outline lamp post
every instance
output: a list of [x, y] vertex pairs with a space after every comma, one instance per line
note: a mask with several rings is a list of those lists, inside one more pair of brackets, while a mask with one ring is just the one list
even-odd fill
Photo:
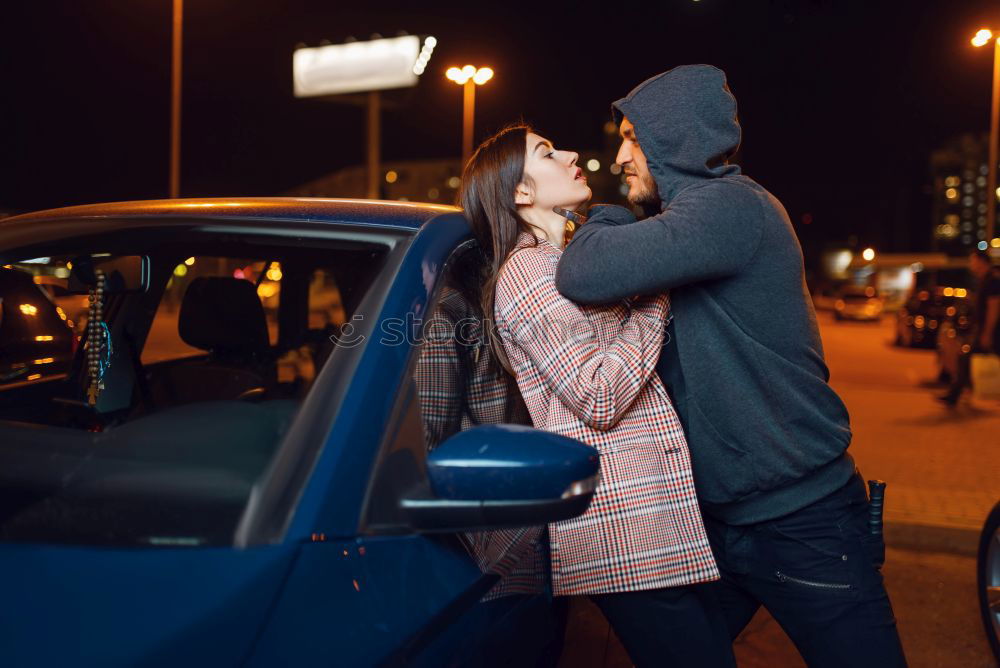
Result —
[[972, 44], [977, 47], [986, 46], [991, 40], [994, 44], [994, 61], [992, 85], [990, 136], [988, 154], [988, 196], [986, 240], [989, 244], [994, 237], [996, 228], [997, 186], [998, 140], [1000, 133], [1000, 36], [996, 36], [991, 30], [982, 29], [972, 39]]
[[475, 97], [475, 86], [484, 84], [493, 77], [494, 72], [490, 67], [477, 68], [471, 65], [467, 65], [462, 68], [452, 67], [447, 70], [446, 77], [457, 84], [462, 85], [464, 90], [463, 111], [463, 126], [462, 165], [464, 166], [471, 155], [473, 136]]
[[181, 128], [180, 124], [181, 104], [182, 29], [183, 7], [183, 0], [173, 0], [173, 21], [171, 95], [170, 163], [169, 190], [169, 198], [177, 198], [179, 194], [180, 172], [180, 138]]

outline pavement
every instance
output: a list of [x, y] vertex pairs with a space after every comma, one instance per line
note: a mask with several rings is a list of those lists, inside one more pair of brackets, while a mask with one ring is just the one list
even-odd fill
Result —
[[948, 408], [933, 398], [944, 390], [927, 386], [936, 375], [935, 352], [926, 350], [902, 349], [890, 346], [895, 318], [886, 317], [881, 324], [839, 323], [821, 316], [822, 333], [833, 386], [849, 408], [854, 435], [851, 450], [864, 476], [887, 480], [885, 517], [889, 539], [898, 538], [901, 544], [974, 554], [978, 534], [989, 512], [1000, 499], [1000, 403], [976, 401], [967, 393], [956, 408]]
[[[956, 408], [948, 408], [933, 399], [944, 390], [930, 385], [937, 374], [934, 351], [893, 348], [894, 316], [888, 316], [880, 323], [835, 322], [828, 313], [820, 313], [820, 324], [832, 384], [844, 401], [851, 415], [853, 441], [850, 450], [864, 476], [886, 480], [886, 518], [887, 560], [883, 571], [909, 664], [913, 667], [996, 667], [980, 622], [976, 589], [976, 551], [979, 532], [990, 510], [1000, 499], [1000, 403], [973, 401], [967, 394]], [[566, 647], [560, 667], [628, 667], [630, 661], [597, 609], [584, 598], [572, 601]], [[740, 668], [767, 668], [805, 665], [788, 638], [766, 611], [760, 611], [733, 645]]]

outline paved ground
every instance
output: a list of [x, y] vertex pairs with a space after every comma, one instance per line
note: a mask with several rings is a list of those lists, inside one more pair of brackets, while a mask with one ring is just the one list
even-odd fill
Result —
[[[974, 548], [978, 531], [990, 509], [1000, 498], [1000, 404], [976, 403], [967, 398], [955, 409], [948, 409], [932, 399], [941, 390], [924, 386], [936, 375], [933, 351], [897, 349], [889, 345], [893, 322], [889, 317], [882, 324], [836, 323], [824, 313], [820, 317], [832, 382], [851, 412], [854, 440], [851, 449], [864, 475], [888, 481], [886, 516], [889, 547], [884, 574], [898, 619], [901, 636], [911, 667], [994, 667], [977, 612]], [[563, 666], [627, 666], [631, 664], [595, 608], [585, 601], [574, 601]], [[740, 668], [767, 668], [804, 665], [784, 633], [764, 611], [756, 617], [735, 645]]]
[[[891, 549], [887, 551], [886, 581], [897, 615], [902, 640], [911, 668], [949, 667], [962, 668], [987, 668], [995, 666], [982, 631], [976, 607], [974, 557], [936, 552]], [[570, 630], [561, 664], [565, 667], [588, 667], [628, 668], [631, 663], [597, 610], [585, 600], [575, 600], [571, 609]], [[793, 668], [805, 665], [786, 636], [770, 616], [763, 612], [757, 615], [735, 644], [735, 651], [740, 668]]]
[[898, 349], [887, 344], [892, 335], [892, 322], [887, 318], [882, 326], [822, 320], [824, 342], [831, 371], [831, 382], [849, 406], [855, 436], [851, 450], [865, 475], [888, 480], [886, 517], [891, 523], [978, 531], [993, 505], [1000, 499], [1000, 403], [978, 403], [967, 397], [956, 409], [948, 409], [933, 399], [938, 390], [920, 386], [936, 376], [933, 351]]

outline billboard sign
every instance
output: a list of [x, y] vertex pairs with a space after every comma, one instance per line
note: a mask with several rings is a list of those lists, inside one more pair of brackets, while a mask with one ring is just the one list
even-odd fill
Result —
[[435, 37], [426, 37], [422, 47], [420, 37], [413, 35], [298, 49], [293, 54], [293, 76], [295, 97], [304, 97], [343, 94], [414, 86], [423, 72], [436, 43]]

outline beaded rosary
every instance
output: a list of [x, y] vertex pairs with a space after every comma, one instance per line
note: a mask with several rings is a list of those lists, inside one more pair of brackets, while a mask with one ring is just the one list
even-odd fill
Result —
[[106, 278], [104, 272], [100, 270], [95, 270], [96, 283], [95, 287], [90, 289], [88, 294], [89, 308], [85, 349], [87, 354], [89, 385], [87, 392], [88, 406], [95, 407], [100, 392], [104, 389], [103, 377], [110, 363], [111, 353], [111, 338], [107, 325], [103, 319], [103, 302]]

